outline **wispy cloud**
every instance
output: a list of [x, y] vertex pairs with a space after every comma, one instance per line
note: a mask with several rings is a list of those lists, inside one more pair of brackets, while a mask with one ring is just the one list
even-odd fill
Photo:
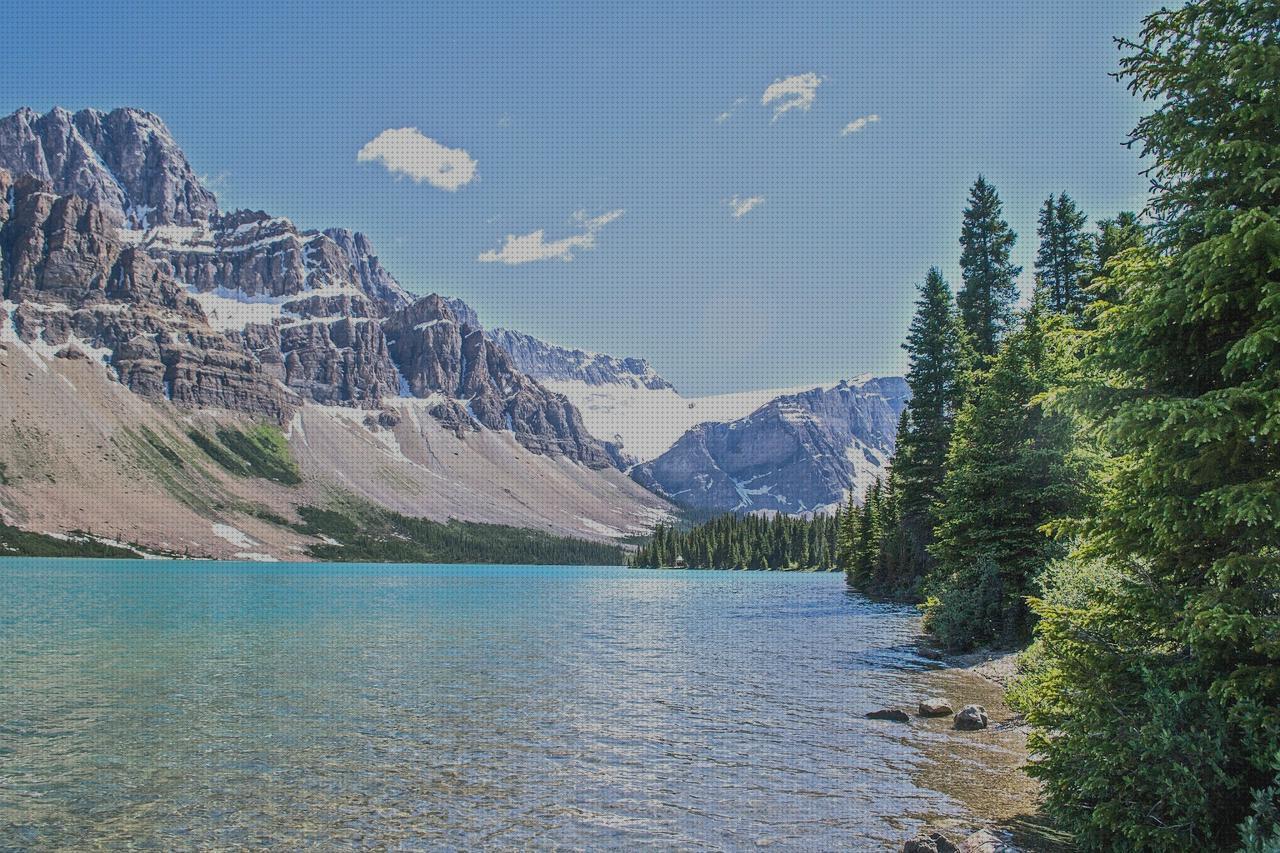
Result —
[[823, 79], [813, 71], [807, 73], [779, 79], [768, 86], [761, 97], [761, 104], [765, 107], [775, 103], [773, 119], [775, 121], [783, 114], [794, 109], [809, 110], [816, 98], [816, 91]]
[[739, 97], [734, 102], [732, 106], [727, 110], [719, 114], [715, 119], [715, 123], [723, 123], [729, 120], [733, 115], [737, 107], [741, 105], [745, 100], [745, 98]]
[[736, 195], [727, 201], [734, 219], [741, 218], [765, 201], [764, 196], [752, 196], [744, 198]]
[[877, 114], [869, 114], [869, 115], [858, 117], [848, 123], [840, 132], [841, 137], [847, 136], [861, 131], [871, 124], [879, 121], [881, 117]]
[[523, 235], [507, 235], [501, 249], [484, 251], [476, 259], [481, 262], [501, 262], [508, 265], [515, 265], [549, 259], [560, 259], [566, 262], [573, 261], [576, 251], [595, 248], [597, 234], [603, 227], [621, 217], [625, 211], [617, 209], [590, 218], [584, 211], [575, 212], [572, 220], [583, 229], [580, 233], [549, 242], [545, 238], [545, 228]]
[[362, 147], [357, 156], [358, 162], [378, 162], [394, 175], [407, 177], [419, 183], [425, 181], [436, 187], [453, 192], [474, 179], [477, 163], [465, 150], [449, 148], [424, 135], [416, 128], [385, 129]]

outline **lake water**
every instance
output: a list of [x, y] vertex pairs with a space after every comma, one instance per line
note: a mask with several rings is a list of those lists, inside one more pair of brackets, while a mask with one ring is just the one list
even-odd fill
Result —
[[924, 820], [967, 818], [961, 803], [918, 782], [954, 733], [862, 719], [864, 711], [920, 699], [925, 663], [910, 651], [919, 623], [911, 609], [874, 604], [846, 592], [840, 575], [645, 571], [610, 568], [238, 564], [0, 559], [0, 849], [317, 847], [422, 848], [895, 849]]

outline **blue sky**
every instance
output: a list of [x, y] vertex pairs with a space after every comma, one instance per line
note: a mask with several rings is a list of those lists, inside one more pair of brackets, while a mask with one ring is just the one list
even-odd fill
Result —
[[[473, 304], [487, 325], [516, 327], [555, 342], [648, 359], [684, 392], [699, 393], [816, 383], [860, 373], [900, 373], [916, 284], [935, 263], [957, 288], [960, 218], [969, 185], [982, 171], [1002, 194], [1029, 286], [1037, 207], [1048, 193], [1068, 190], [1094, 219], [1142, 206], [1146, 187], [1137, 153], [1121, 145], [1143, 109], [1109, 74], [1119, 59], [1111, 37], [1133, 34], [1156, 2], [851, 2], [828, 3], [279, 3], [40, 3], [7, 17], [7, 57], [0, 69], [0, 109], [136, 105], [161, 115], [226, 208], [248, 207], [290, 217], [302, 227], [346, 226], [369, 233], [387, 267], [413, 292], [458, 295]], [[357, 154], [385, 131], [406, 128], [422, 134], [384, 137], [362, 163]], [[761, 104], [770, 84], [791, 78], [790, 94]], [[423, 177], [435, 154], [454, 168]], [[859, 131], [841, 134], [850, 121], [874, 115]]]

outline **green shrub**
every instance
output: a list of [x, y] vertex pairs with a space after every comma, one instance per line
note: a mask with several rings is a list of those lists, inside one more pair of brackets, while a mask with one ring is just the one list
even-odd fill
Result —
[[529, 529], [451, 520], [444, 523], [406, 516], [363, 502], [351, 501], [326, 508], [303, 506], [297, 509], [303, 523], [294, 526], [300, 532], [334, 541], [311, 546], [309, 552], [318, 559], [337, 562], [492, 563], [562, 565], [621, 565], [625, 559], [622, 549], [613, 545], [560, 536]]
[[124, 558], [139, 558], [139, 553], [129, 549], [99, 542], [78, 532], [65, 539], [19, 529], [8, 525], [0, 524], [0, 557], [16, 556], [33, 557], [61, 557]]
[[1241, 840], [1243, 847], [1243, 853], [1280, 853], [1280, 753], [1276, 753], [1273, 763], [1276, 769], [1275, 785], [1254, 792], [1253, 811], [1241, 826]]
[[241, 477], [256, 477], [287, 485], [301, 484], [301, 474], [290, 452], [283, 434], [274, 426], [258, 425], [246, 431], [225, 427], [215, 430], [216, 439], [198, 430], [190, 430], [187, 435], [199, 448], [224, 470]]
[[[924, 606], [924, 628], [949, 650], [966, 651], [978, 644], [1006, 639], [1005, 621], [1009, 610], [998, 565], [990, 559], [979, 559], [967, 566], [965, 571], [935, 579], [933, 585], [934, 594], [927, 597]], [[1008, 642], [1017, 642], [1018, 637], [1014, 631]]]

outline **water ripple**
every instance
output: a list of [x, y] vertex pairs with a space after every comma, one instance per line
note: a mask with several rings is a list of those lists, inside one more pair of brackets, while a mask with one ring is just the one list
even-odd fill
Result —
[[266, 846], [410, 850], [432, 848], [814, 849], [891, 847], [923, 820], [964, 814], [957, 802], [913, 783], [925, 759], [913, 744], [910, 729], [863, 720], [866, 709], [917, 699], [920, 661], [910, 650], [919, 623], [912, 611], [849, 596], [837, 576], [648, 572], [607, 569], [500, 567], [285, 566], [5, 560], [0, 569], [0, 848], [76, 849], [125, 846], [168, 850]]

